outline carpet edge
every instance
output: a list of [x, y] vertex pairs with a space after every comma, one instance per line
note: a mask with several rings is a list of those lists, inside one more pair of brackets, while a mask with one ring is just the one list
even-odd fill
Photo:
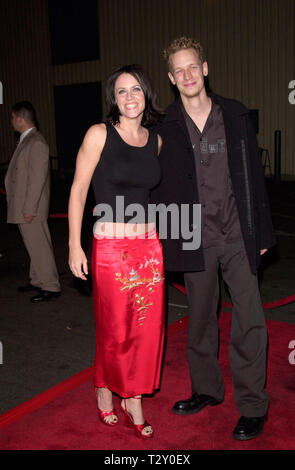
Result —
[[13, 423], [19, 419], [25, 416], [47, 404], [52, 401], [56, 398], [67, 392], [80, 385], [92, 377], [93, 373], [93, 368], [92, 366], [88, 368], [51, 387], [43, 392], [0, 415], [0, 430]]
[[[93, 366], [92, 366], [70, 377], [28, 400], [0, 415], [0, 430], [47, 404], [55, 399], [86, 381], [93, 375]], [[185, 317], [170, 324], [167, 328], [167, 336], [175, 333], [188, 325], [188, 314]]]

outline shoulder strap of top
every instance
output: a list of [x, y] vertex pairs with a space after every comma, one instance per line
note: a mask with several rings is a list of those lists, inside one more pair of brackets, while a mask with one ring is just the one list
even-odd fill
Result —
[[110, 121], [106, 120], [104, 122], [106, 126], [107, 130], [112, 128], [113, 127]]
[[154, 148], [157, 154], [158, 152], [158, 135], [155, 131], [155, 130], [150, 128], [149, 131], [150, 139], [150, 143], [151, 143], [153, 150]]
[[[104, 122], [106, 126], [107, 135], [107, 139], [112, 137], [110, 136], [112, 135], [116, 137], [117, 132], [116, 131], [114, 128], [113, 124], [109, 121], [108, 120], [104, 121]], [[113, 142], [113, 139], [112, 140]]]

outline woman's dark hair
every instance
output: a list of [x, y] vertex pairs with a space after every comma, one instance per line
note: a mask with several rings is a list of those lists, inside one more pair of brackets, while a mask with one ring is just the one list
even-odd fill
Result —
[[116, 103], [115, 90], [115, 83], [117, 79], [121, 74], [126, 73], [132, 75], [139, 83], [143, 91], [145, 99], [145, 108], [142, 120], [142, 125], [146, 127], [150, 127], [162, 118], [164, 114], [163, 112], [156, 103], [157, 97], [150, 80], [148, 76], [139, 64], [132, 64], [130, 65], [126, 65], [119, 68], [112, 73], [108, 79], [106, 87], [106, 100], [108, 109], [107, 120], [114, 125], [119, 122], [120, 111]]

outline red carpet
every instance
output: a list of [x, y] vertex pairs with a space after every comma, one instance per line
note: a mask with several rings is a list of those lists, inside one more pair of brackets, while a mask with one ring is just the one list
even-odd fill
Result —
[[[234, 400], [228, 361], [228, 343], [231, 318], [231, 314], [222, 313], [220, 317], [221, 335], [220, 362], [226, 387], [226, 397], [224, 403], [216, 407], [205, 409], [199, 414], [184, 417], [174, 415], [170, 410], [176, 400], [190, 396], [190, 385], [186, 357], [186, 319], [173, 325], [169, 329], [161, 389], [153, 398], [144, 398], [144, 408], [147, 419], [154, 425], [155, 437], [149, 441], [142, 441], [135, 437], [132, 431], [122, 425], [122, 413], [119, 412], [120, 425], [110, 429], [98, 421], [92, 383], [87, 371], [82, 384], [72, 389], [68, 385], [64, 387], [64, 393], [43, 406], [0, 430], [0, 449], [5, 450], [114, 450], [217, 450], [290, 450], [295, 448], [295, 365], [289, 362], [292, 352], [289, 348], [290, 341], [295, 340], [295, 325], [272, 321], [268, 322], [269, 340], [268, 379], [267, 388], [271, 403], [268, 420], [263, 434], [254, 440], [242, 443], [232, 440], [231, 433], [239, 417]], [[119, 399], [115, 396], [115, 406], [119, 408]], [[26, 403], [20, 409], [23, 416]], [[55, 397], [51, 390], [51, 398]]]

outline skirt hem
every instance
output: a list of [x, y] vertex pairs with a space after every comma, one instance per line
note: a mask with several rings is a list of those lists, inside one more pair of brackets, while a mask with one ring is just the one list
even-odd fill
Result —
[[143, 391], [132, 392], [128, 392], [128, 393], [119, 391], [104, 384], [105, 385], [98, 385], [95, 383], [94, 382], [94, 387], [97, 388], [106, 388], [117, 395], [122, 398], [131, 398], [137, 395], [152, 395], [157, 391], [160, 389], [160, 385], [156, 385], [152, 390], [152, 391], [146, 389]]

